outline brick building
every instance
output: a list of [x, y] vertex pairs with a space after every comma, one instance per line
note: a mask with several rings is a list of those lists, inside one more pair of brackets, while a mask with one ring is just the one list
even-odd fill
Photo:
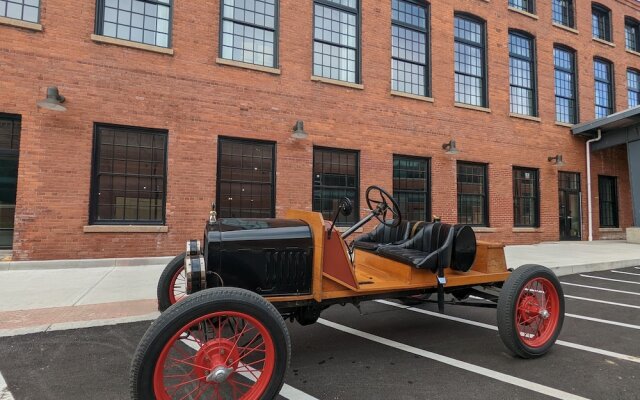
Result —
[[[221, 216], [281, 216], [288, 207], [329, 212], [338, 197], [349, 195], [363, 208], [365, 188], [375, 183], [394, 192], [408, 218], [472, 223], [480, 238], [515, 243], [588, 238], [587, 179], [585, 137], [572, 134], [572, 126], [637, 106], [640, 94], [640, 3], [630, 0], [483, 1], [477, 0], [427, 2], [407, 0], [215, 0], [180, 2], [169, 0], [0, 0], [0, 245], [12, 249], [14, 260], [172, 255], [182, 249], [185, 239], [199, 237], [212, 200], [216, 199]], [[591, 153], [593, 238], [622, 238], [634, 221], [626, 145], [620, 144]], [[65, 98], [63, 113], [50, 110], [59, 102], [52, 91], [48, 109], [36, 105], [54, 85]], [[301, 120], [306, 137], [292, 129]]]

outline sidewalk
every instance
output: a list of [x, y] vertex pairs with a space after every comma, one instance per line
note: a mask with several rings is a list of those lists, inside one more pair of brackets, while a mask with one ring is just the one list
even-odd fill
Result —
[[[0, 337], [28, 333], [121, 323], [152, 319], [157, 316], [156, 287], [161, 272], [171, 257], [141, 259], [66, 260], [37, 262], [0, 262]], [[640, 245], [617, 241], [596, 241], [592, 242], [551, 242], [532, 245], [507, 246], [505, 250], [508, 266], [512, 268], [531, 263], [544, 265], [551, 268], [558, 276], [571, 274], [640, 265]]]

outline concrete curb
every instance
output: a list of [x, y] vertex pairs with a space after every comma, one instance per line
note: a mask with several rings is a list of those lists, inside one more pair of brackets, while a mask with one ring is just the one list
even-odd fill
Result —
[[0, 262], [0, 271], [36, 270], [55, 269], [93, 268], [125, 267], [136, 266], [165, 265], [174, 257], [170, 256], [163, 257], [133, 258], [116, 258], [94, 259], [58, 260], [34, 261], [16, 261]]
[[634, 259], [632, 260], [626, 260], [612, 261], [589, 264], [573, 265], [554, 266], [548, 267], [558, 276], [562, 276], [581, 273], [601, 271], [622, 268], [632, 267], [640, 265], [640, 259]]

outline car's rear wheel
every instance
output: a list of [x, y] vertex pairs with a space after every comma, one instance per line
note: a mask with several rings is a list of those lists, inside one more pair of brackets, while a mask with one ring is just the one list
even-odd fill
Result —
[[257, 294], [238, 288], [213, 288], [196, 293], [173, 305], [152, 324], [143, 337], [134, 355], [130, 376], [131, 394], [133, 400], [152, 399], [163, 400], [187, 398], [240, 399], [245, 400], [271, 399], [276, 397], [282, 386], [290, 355], [290, 340], [284, 321], [274, 306]]
[[564, 317], [564, 298], [561, 284], [553, 272], [547, 268], [539, 265], [525, 265], [516, 269], [503, 285], [497, 307], [497, 318], [499, 334], [505, 345], [516, 355], [523, 358], [534, 358], [545, 354], [554, 344], [562, 328]]
[[187, 290], [186, 271], [184, 267], [184, 262], [186, 253], [183, 252], [172, 259], [167, 265], [163, 271], [159, 279], [157, 289], [158, 309], [162, 312], [174, 304], [187, 296]]

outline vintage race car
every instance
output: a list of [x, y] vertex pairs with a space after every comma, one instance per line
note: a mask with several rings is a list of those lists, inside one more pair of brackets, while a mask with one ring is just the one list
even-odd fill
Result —
[[[564, 299], [561, 285], [552, 271], [540, 265], [524, 265], [512, 271], [507, 269], [502, 244], [477, 242], [472, 227], [435, 222], [403, 221], [396, 200], [380, 187], [372, 186], [365, 191], [369, 214], [341, 235], [334, 226], [339, 214], [350, 215], [353, 207], [348, 198], [341, 201], [332, 221], [325, 221], [319, 212], [289, 210], [284, 219], [217, 219], [214, 205], [202, 241], [188, 241], [186, 252], [175, 257], [167, 266], [158, 283], [158, 302], [162, 315], [152, 323], [139, 344], [133, 359], [130, 378], [133, 399], [272, 399], [279, 393], [290, 358], [290, 342], [285, 319], [295, 320], [304, 325], [315, 323], [323, 310], [335, 304], [359, 304], [362, 300], [397, 299], [404, 302], [434, 301], [442, 313], [446, 304], [488, 306], [496, 307], [499, 334], [506, 347], [519, 357], [532, 358], [545, 354], [556, 341], [564, 321]], [[346, 239], [374, 217], [379, 223], [378, 227], [347, 244]], [[427, 300], [434, 293], [436, 300]]]

